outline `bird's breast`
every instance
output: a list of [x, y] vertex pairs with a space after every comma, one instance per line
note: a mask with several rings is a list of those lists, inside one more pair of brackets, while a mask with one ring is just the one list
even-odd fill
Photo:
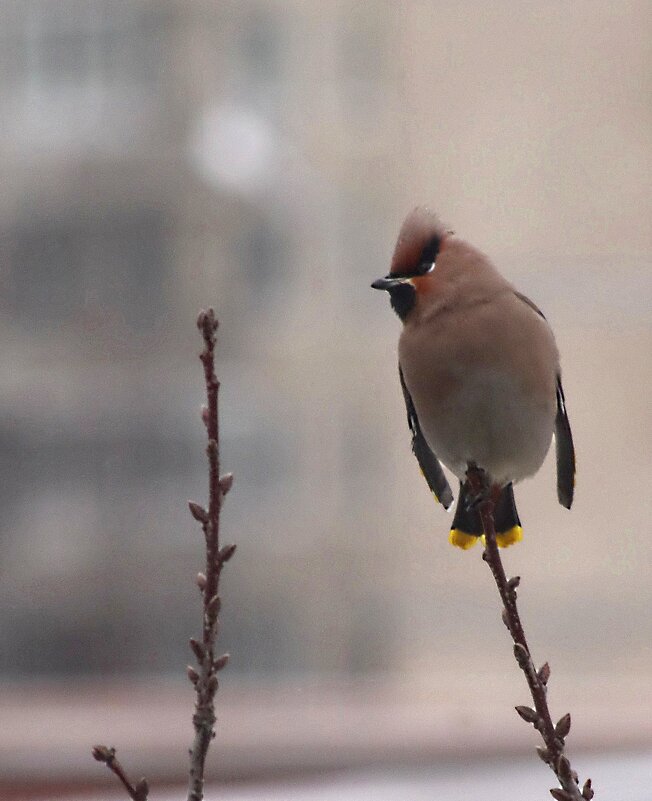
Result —
[[487, 470], [498, 484], [518, 480], [537, 471], [544, 459], [551, 440], [556, 408], [555, 395], [556, 352], [553, 340], [544, 335], [529, 344], [529, 351], [509, 332], [489, 326], [464, 327], [464, 319], [446, 321], [432, 321], [426, 326], [405, 327], [399, 343], [399, 361], [425, 437], [436, 456], [458, 477], [463, 477], [470, 460]]

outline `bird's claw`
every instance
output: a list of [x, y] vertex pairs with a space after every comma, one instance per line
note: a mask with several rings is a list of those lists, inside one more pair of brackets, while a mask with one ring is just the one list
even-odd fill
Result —
[[491, 487], [486, 473], [483, 469], [478, 467], [474, 462], [468, 462], [466, 474], [467, 480], [467, 484], [469, 491], [467, 498], [466, 508], [469, 509], [477, 508], [481, 503], [490, 497]]

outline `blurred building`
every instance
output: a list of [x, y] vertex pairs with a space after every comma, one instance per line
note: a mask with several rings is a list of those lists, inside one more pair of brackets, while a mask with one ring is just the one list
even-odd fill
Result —
[[[456, 229], [490, 251], [525, 292], [532, 291], [555, 322], [568, 372], [569, 406], [577, 432], [582, 473], [574, 518], [556, 509], [551, 473], [523, 488], [524, 508], [535, 532], [520, 553], [529, 561], [533, 603], [545, 599], [555, 613], [535, 624], [535, 634], [554, 636], [550, 620], [563, 615], [579, 552], [592, 581], [603, 588], [577, 610], [563, 645], [570, 670], [577, 641], [597, 630], [596, 609], [610, 619], [617, 640], [635, 641], [636, 660], [650, 657], [640, 617], [633, 635], [618, 590], [645, 541], [638, 530], [610, 564], [601, 557], [617, 525], [631, 531], [644, 512], [626, 511], [626, 521], [597, 508], [590, 471], [606, 435], [612, 464], [650, 418], [641, 399], [629, 397], [626, 413], [612, 401], [631, 377], [622, 363], [611, 376], [601, 376], [605, 353], [645, 352], [649, 344], [649, 191], [641, 180], [648, 155], [638, 94], [646, 81], [643, 9], [618, 16], [609, 6], [542, 9], [533, 15], [513, 15], [511, 5], [346, 3], [84, 0], [26, 0], [1, 5], [0, 250], [0, 674], [8, 676], [178, 670], [186, 658], [184, 643], [199, 621], [192, 577], [200, 565], [201, 546], [183, 503], [205, 492], [195, 314], [211, 303], [219, 310], [224, 465], [237, 475], [225, 512], [225, 536], [239, 542], [238, 557], [225, 575], [224, 643], [234, 652], [233, 670], [252, 673], [427, 671], [440, 660], [449, 667], [499, 651], [505, 644], [483, 634], [496, 616], [480, 563], [446, 550], [447, 518], [433, 507], [411, 458], [393, 360], [397, 323], [367, 284], [385, 271], [400, 217], [418, 201], [439, 204]], [[625, 475], [615, 479], [620, 499], [641, 501]], [[610, 409], [593, 403], [597, 373]], [[649, 459], [635, 449], [635, 469], [649, 476]], [[569, 545], [545, 545], [545, 531], [557, 532]], [[630, 425], [620, 439], [596, 432]], [[613, 248], [616, 232], [626, 233], [627, 246]]]
[[[389, 148], [388, 120], [376, 117], [382, 94], [391, 88], [384, 47], [391, 30], [388, 15], [356, 12], [353, 26], [346, 11], [330, 3], [318, 14], [297, 4], [145, 2], [66, 0], [55, 3], [25, 1], [0, 8], [3, 124], [0, 133], [2, 192], [0, 203], [2, 381], [0, 423], [1, 607], [1, 671], [7, 675], [174, 669], [197, 611], [180, 579], [190, 579], [201, 552], [183, 510], [185, 496], [204, 491], [200, 424], [195, 415], [202, 392], [193, 319], [201, 305], [216, 304], [222, 323], [219, 370], [224, 379], [224, 455], [239, 477], [230, 524], [251, 573], [232, 580], [232, 637], [249, 639], [254, 668], [269, 669], [314, 663], [341, 668], [341, 656], [314, 656], [296, 616], [319, 617], [332, 603], [318, 596], [305, 614], [282, 589], [298, 576], [276, 575], [279, 549], [302, 563], [310, 550], [324, 574], [322, 591], [333, 592], [328, 564], [343, 542], [336, 519], [364, 486], [368, 457], [361, 427], [365, 408], [329, 384], [338, 347], [329, 333], [353, 311], [347, 304], [353, 254], [342, 253], [343, 238], [369, 260], [369, 276], [384, 258], [383, 243], [361, 241], [364, 184], [383, 179], [374, 158]], [[307, 387], [305, 368], [315, 357], [324, 362], [321, 383]], [[142, 646], [149, 620], [166, 621], [154, 627], [156, 641]], [[307, 151], [319, 154], [309, 165]]]

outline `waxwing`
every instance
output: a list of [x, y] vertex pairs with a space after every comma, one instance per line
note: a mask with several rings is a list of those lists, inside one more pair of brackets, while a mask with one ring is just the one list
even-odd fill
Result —
[[574, 492], [575, 454], [562, 386], [558, 351], [550, 326], [537, 306], [504, 279], [484, 254], [448, 230], [429, 209], [420, 206], [407, 215], [399, 234], [389, 274], [373, 283], [371, 287], [388, 291], [391, 305], [403, 323], [398, 349], [400, 382], [405, 401], [413, 451], [431, 491], [447, 510], [454, 500], [442, 464], [459, 479], [459, 495], [449, 538], [452, 544], [465, 549], [471, 547], [483, 533], [482, 522], [466, 477], [470, 467], [482, 470], [494, 495], [497, 542], [503, 548], [521, 539], [522, 530], [515, 503], [513, 484], [536, 473], [544, 461], [554, 431], [556, 446], [558, 500], [570, 509]]

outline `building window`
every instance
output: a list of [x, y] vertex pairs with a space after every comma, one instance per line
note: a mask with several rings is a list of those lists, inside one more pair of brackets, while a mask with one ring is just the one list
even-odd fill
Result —
[[26, 0], [0, 12], [0, 41], [4, 55], [4, 83], [12, 85], [15, 91], [41, 92], [66, 91], [72, 89], [151, 84], [157, 77], [164, 57], [161, 48], [166, 20], [159, 10], [143, 8], [139, 3], [98, 2], [91, 0], [64, 0], [37, 2]]
[[36, 329], [52, 328], [63, 322], [81, 319], [96, 311], [102, 314], [110, 313], [115, 316], [116, 328], [124, 327], [135, 332], [144, 332], [152, 328], [165, 313], [163, 288], [169, 261], [162, 215], [156, 212], [143, 212], [128, 215], [121, 212], [98, 219], [79, 221], [72, 219], [20, 229], [10, 237], [10, 311], [17, 320]]
[[265, 301], [268, 292], [274, 289], [278, 281], [287, 269], [287, 249], [284, 235], [277, 225], [265, 217], [259, 216], [251, 224], [242, 230], [237, 238], [237, 248], [239, 256], [240, 269], [249, 282], [252, 291], [257, 299]]
[[278, 116], [283, 82], [283, 28], [278, 17], [274, 12], [259, 9], [254, 12], [243, 16], [237, 41], [236, 59], [238, 63], [237, 78], [237, 90], [239, 96], [245, 104], [270, 117]]
[[166, 62], [171, 51], [166, 42], [171, 18], [150, 4], [82, 0], [23, 0], [19, 3], [0, 5], [0, 95], [4, 110], [1, 134], [21, 149], [45, 147], [49, 152], [60, 147], [77, 149], [80, 144], [101, 148], [123, 138], [132, 143], [135, 131], [147, 116], [160, 111]]

